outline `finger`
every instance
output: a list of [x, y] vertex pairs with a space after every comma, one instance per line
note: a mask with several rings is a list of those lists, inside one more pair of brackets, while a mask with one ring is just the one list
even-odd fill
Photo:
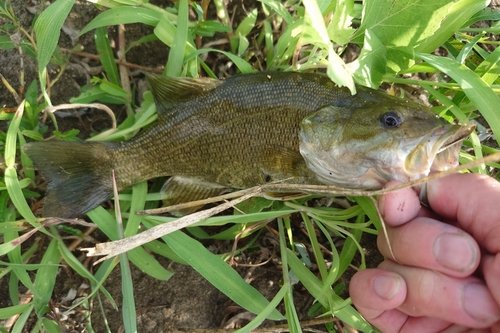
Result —
[[412, 317], [431, 317], [472, 328], [484, 328], [489, 327], [500, 319], [500, 308], [486, 286], [478, 279], [473, 277], [461, 278], [454, 278], [435, 271], [399, 265], [388, 260], [381, 264], [379, 268], [397, 273], [405, 279], [407, 291], [406, 299], [398, 309]]
[[480, 250], [478, 244], [470, 235], [455, 227], [426, 217], [417, 217], [411, 221], [396, 228], [388, 227], [387, 232], [390, 241], [385, 237], [384, 233], [380, 233], [377, 239], [378, 247], [381, 253], [386, 257], [405, 265], [437, 270], [446, 274], [457, 277], [464, 277], [473, 273], [480, 263]]
[[396, 273], [377, 269], [366, 269], [358, 272], [353, 276], [349, 284], [349, 291], [352, 302], [363, 317], [384, 332], [398, 332], [407, 320], [408, 316], [396, 309], [402, 304], [406, 297], [406, 285], [404, 279]]
[[441, 319], [427, 317], [411, 317], [397, 309], [405, 300], [407, 291], [405, 282], [399, 274], [379, 269], [368, 269], [357, 272], [352, 278], [349, 286], [351, 299], [353, 303], [362, 316], [381, 331], [389, 333], [392, 332], [440, 332], [452, 324]]
[[[481, 263], [482, 271], [486, 284], [491, 291], [492, 295], [498, 304], [500, 305], [500, 254], [494, 255], [496, 256], [490, 255], [485, 255]], [[498, 328], [500, 333], [500, 323], [498, 323]]]
[[[420, 208], [420, 202], [418, 197], [414, 191], [410, 188], [403, 188], [403, 189], [385, 194], [380, 196], [378, 202], [378, 207], [386, 224], [392, 226], [397, 226], [407, 222], [417, 216]], [[393, 181], [386, 184], [384, 188], [391, 188], [401, 183]]]
[[491, 253], [500, 253], [500, 183], [492, 178], [483, 175], [473, 174], [455, 174], [450, 176], [430, 181], [427, 185], [427, 194], [430, 205], [434, 212], [446, 218], [457, 221], [461, 228], [472, 234], [481, 246]]

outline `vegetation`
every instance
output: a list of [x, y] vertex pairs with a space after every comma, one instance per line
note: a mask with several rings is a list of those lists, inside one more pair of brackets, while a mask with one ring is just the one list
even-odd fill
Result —
[[[13, 11], [9, 0], [0, 0], [0, 14], [4, 23], [0, 28], [0, 49], [15, 48], [37, 60], [39, 77], [23, 92], [18, 92], [4, 79], [3, 84], [21, 100], [16, 112], [0, 111], [0, 120], [10, 122], [7, 133], [0, 132], [0, 150], [4, 160], [0, 182], [0, 232], [4, 239], [0, 247], [0, 277], [9, 279], [9, 294], [12, 306], [0, 310], [1, 320], [19, 315], [10, 332], [21, 332], [29, 319], [32, 331], [60, 332], [50, 305], [57, 270], [64, 264], [89, 281], [92, 290], [79, 304], [88, 304], [90, 298], [103, 297], [115, 303], [102, 284], [117, 264], [121, 266], [123, 281], [123, 322], [126, 332], [137, 331], [134, 289], [129, 273], [129, 261], [151, 276], [165, 281], [173, 274], [161, 266], [154, 257], [161, 256], [190, 265], [240, 306], [258, 315], [239, 332], [248, 332], [257, 327], [267, 318], [286, 321], [291, 332], [302, 332], [291, 292], [298, 281], [318, 300], [309, 313], [334, 317], [364, 333], [374, 330], [340, 294], [344, 287], [339, 280], [357, 254], [361, 254], [360, 270], [366, 265], [359, 241], [363, 233], [378, 233], [381, 223], [372, 201], [366, 197], [350, 197], [351, 208], [309, 207], [306, 199], [284, 202], [253, 198], [239, 204], [233, 215], [213, 216], [188, 228], [189, 232], [176, 231], [112, 259], [104, 260], [93, 273], [77, 258], [60, 234], [70, 231], [81, 237], [78, 229], [65, 224], [65, 230], [60, 229], [60, 220], [38, 218], [32, 211], [27, 199], [40, 197], [33, 187], [36, 175], [31, 162], [20, 149], [27, 141], [42, 140], [47, 127], [40, 121], [42, 109], [52, 106], [49, 86], [56, 80], [47, 71], [48, 64], [57, 65], [63, 71], [68, 61], [57, 46], [61, 27], [76, 0], [55, 0], [37, 17], [30, 30], [23, 29]], [[103, 10], [80, 34], [94, 30], [96, 47], [106, 76], [95, 77], [90, 88], [71, 101], [75, 103], [90, 103], [97, 101], [126, 105], [130, 112], [127, 118], [117, 129], [94, 135], [90, 140], [125, 140], [156, 120], [155, 107], [149, 91], [141, 105], [136, 105], [128, 87], [122, 86], [123, 78], [113, 56], [106, 29], [109, 24], [140, 23], [154, 27], [154, 34], [138, 40], [134, 45], [160, 40], [171, 48], [163, 74], [171, 76], [216, 76], [200, 56], [210, 51], [222, 53], [242, 73], [266, 69], [270, 70], [325, 71], [337, 83], [348, 87], [355, 94], [355, 83], [377, 88], [384, 82], [416, 85], [428, 91], [431, 100], [437, 100], [435, 112], [447, 120], [467, 123], [479, 117], [485, 121], [466, 143], [459, 160], [466, 163], [497, 151], [500, 140], [499, 85], [500, 48], [492, 35], [500, 30], [500, 13], [487, 8], [485, 0], [407, 0], [395, 1], [312, 0], [279, 2], [274, 0], [261, 0], [245, 19], [233, 26], [224, 0], [214, 0], [218, 18], [207, 20], [207, 1], [199, 3], [181, 0], [173, 7], [162, 9], [143, 0], [88, 0]], [[276, 219], [283, 273], [281, 288], [271, 301], [266, 300], [258, 291], [244, 281], [227, 263], [232, 255], [214, 255], [200, 243], [199, 239], [251, 239], [246, 244], [249, 249], [268, 220]], [[135, 215], [136, 211], [155, 207], [161, 195], [144, 182], [119, 195], [116, 204], [121, 214], [98, 207], [87, 215], [110, 241], [132, 236], [140, 231], [175, 219], [153, 215]], [[199, 49], [197, 40], [223, 33], [228, 37], [227, 52], [217, 48]], [[291, 216], [300, 217], [308, 236], [308, 244], [300, 243], [293, 232]], [[354, 45], [360, 46], [359, 58], [347, 64], [342, 59], [343, 52]], [[498, 175], [499, 163], [489, 163], [469, 171]], [[76, 131], [58, 132], [57, 118], [51, 116], [59, 140], [77, 140]], [[20, 291], [25, 287], [34, 295], [29, 302], [20, 302]], [[488, 28], [471, 28], [477, 21], [489, 21]], [[346, 239], [338, 250], [332, 239], [338, 236]], [[324, 325], [328, 331], [335, 332], [339, 327], [331, 322]], [[318, 237], [327, 239], [328, 251], [324, 251]], [[417, 73], [425, 73], [429, 79], [415, 79]], [[285, 310], [283, 314], [275, 309], [282, 301]], [[189, 12], [196, 12], [196, 19], [189, 19]], [[36, 253], [41, 259], [38, 263], [32, 260]], [[313, 270], [309, 260], [314, 261], [318, 271]], [[217, 233], [206, 231], [218, 225]], [[40, 239], [44, 239], [48, 246], [42, 248]], [[28, 239], [30, 246], [19, 246]], [[93, 331], [90, 321], [86, 330]], [[263, 57], [254, 56], [257, 50]]]

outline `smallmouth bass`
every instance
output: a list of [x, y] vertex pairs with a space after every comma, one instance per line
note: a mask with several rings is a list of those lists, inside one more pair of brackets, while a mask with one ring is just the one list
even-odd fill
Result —
[[474, 125], [462, 126], [450, 124], [439, 118], [429, 109], [417, 103], [391, 96], [379, 91], [358, 86], [358, 93], [353, 97], [347, 88], [338, 88], [326, 75], [289, 72], [269, 72], [239, 75], [225, 80], [176, 78], [148, 75], [159, 117], [156, 124], [126, 142], [79, 142], [48, 141], [25, 144], [24, 150], [48, 182], [43, 215], [70, 218], [84, 214], [113, 196], [111, 173], [114, 169], [118, 189], [122, 190], [138, 182], [161, 176], [171, 176], [164, 187], [167, 205], [212, 197], [229, 188], [247, 188], [273, 181], [289, 179], [290, 184], [323, 184], [362, 189], [379, 189], [390, 180], [407, 181], [418, 179], [433, 171], [443, 170], [456, 165], [461, 141], [474, 130]]

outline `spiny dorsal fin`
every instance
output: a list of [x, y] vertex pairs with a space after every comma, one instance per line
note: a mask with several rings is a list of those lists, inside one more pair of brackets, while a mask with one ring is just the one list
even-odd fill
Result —
[[151, 90], [155, 98], [156, 104], [159, 112], [171, 109], [177, 103], [187, 100], [214, 89], [224, 82], [222, 81], [210, 78], [195, 78], [181, 77], [175, 78], [154, 74], [146, 73], [147, 79], [151, 87]]

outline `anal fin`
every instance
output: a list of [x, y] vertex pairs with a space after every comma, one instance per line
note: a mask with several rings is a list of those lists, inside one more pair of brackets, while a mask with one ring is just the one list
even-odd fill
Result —
[[[163, 195], [163, 206], [169, 206], [205, 199], [219, 195], [227, 189], [227, 187], [212, 183], [207, 182], [194, 178], [179, 176], [173, 176], [166, 181], [161, 191]], [[181, 216], [189, 214], [201, 208], [201, 205], [170, 212], [174, 215]]]

